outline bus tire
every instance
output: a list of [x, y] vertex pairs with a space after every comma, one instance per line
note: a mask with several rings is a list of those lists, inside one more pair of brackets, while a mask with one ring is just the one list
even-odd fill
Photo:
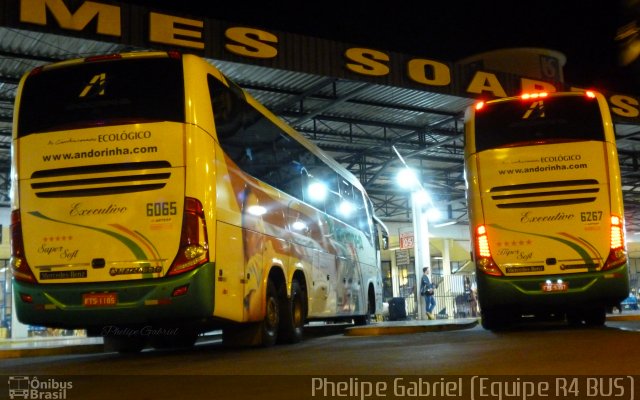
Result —
[[280, 317], [281, 313], [280, 308], [280, 304], [277, 287], [270, 278], [267, 283], [265, 315], [263, 320], [260, 324], [261, 345], [265, 347], [273, 346], [277, 341], [280, 322]]
[[596, 306], [593, 308], [585, 311], [584, 318], [586, 326], [603, 326], [606, 321], [606, 308], [603, 306]]
[[569, 326], [574, 328], [582, 326], [583, 320], [582, 314], [575, 310], [568, 310], [566, 314], [566, 319]]
[[372, 315], [375, 315], [376, 303], [375, 295], [374, 290], [371, 285], [368, 291], [367, 302], [367, 314], [363, 316], [358, 316], [354, 317], [354, 325], [359, 326], [364, 326], [370, 324], [372, 319]]
[[484, 329], [494, 331], [501, 330], [505, 328], [508, 324], [508, 318], [498, 309], [483, 309], [481, 312], [481, 324]]
[[581, 308], [567, 312], [567, 321], [570, 326], [574, 327], [589, 326], [591, 327], [602, 326], [606, 323], [606, 308], [603, 306], [594, 306], [590, 308]]
[[294, 279], [291, 286], [291, 297], [288, 299], [285, 292], [281, 297], [282, 301], [280, 324], [279, 340], [284, 343], [298, 343], [303, 339], [304, 329], [304, 325], [306, 317], [306, 296], [304, 291], [298, 281]]
[[233, 324], [223, 328], [222, 340], [224, 345], [230, 347], [253, 347], [257, 346], [268, 347], [273, 346], [277, 341], [280, 322], [280, 301], [279, 293], [273, 280], [269, 279], [267, 283], [265, 314], [262, 320], [258, 322]]
[[109, 352], [114, 351], [125, 354], [138, 353], [142, 351], [146, 345], [146, 338], [139, 336], [121, 337], [123, 336], [103, 336], [104, 347], [104, 351]]
[[155, 349], [168, 349], [185, 348], [189, 348], [194, 346], [196, 342], [198, 337], [198, 333], [194, 331], [188, 331], [186, 332], [182, 332], [173, 336], [167, 335], [161, 335], [152, 337], [150, 341], [151, 346]]

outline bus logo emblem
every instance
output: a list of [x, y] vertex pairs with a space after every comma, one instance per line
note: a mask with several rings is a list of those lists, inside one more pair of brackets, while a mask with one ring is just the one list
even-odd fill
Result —
[[528, 119], [533, 115], [534, 118], [545, 118], [544, 102], [542, 101], [536, 101], [531, 104], [529, 108], [525, 113], [522, 118], [523, 119]]
[[25, 399], [29, 399], [30, 379], [28, 376], [10, 376], [8, 380], [9, 394], [9, 399], [14, 399], [18, 397]]
[[101, 96], [105, 94], [106, 73], [102, 73], [94, 76], [79, 95], [80, 98]]

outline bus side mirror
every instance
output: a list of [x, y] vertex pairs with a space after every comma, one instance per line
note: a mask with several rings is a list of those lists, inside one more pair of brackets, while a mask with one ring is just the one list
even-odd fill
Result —
[[382, 250], [388, 250], [389, 248], [389, 238], [388, 233], [384, 230], [382, 230], [381, 239], [381, 246]]
[[389, 233], [387, 228], [383, 222], [374, 216], [373, 219], [373, 226], [379, 243], [379, 247], [383, 250], [389, 250]]

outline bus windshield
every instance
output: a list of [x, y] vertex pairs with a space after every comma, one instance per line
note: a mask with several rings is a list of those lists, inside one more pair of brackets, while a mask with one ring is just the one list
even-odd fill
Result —
[[604, 141], [604, 132], [601, 114], [597, 101], [584, 96], [562, 97], [560, 102], [552, 97], [532, 102], [517, 101], [497, 102], [486, 105], [476, 113], [475, 126], [475, 137], [476, 151], [480, 151], [495, 148], [528, 144], [539, 144], [563, 141], [588, 140]]
[[34, 74], [26, 81], [23, 89], [17, 129], [18, 137], [40, 132], [127, 123], [158, 121], [169, 121], [184, 122], [184, 88], [181, 61], [169, 58], [159, 59], [123, 59], [116, 62], [87, 62], [64, 68], [46, 69]]

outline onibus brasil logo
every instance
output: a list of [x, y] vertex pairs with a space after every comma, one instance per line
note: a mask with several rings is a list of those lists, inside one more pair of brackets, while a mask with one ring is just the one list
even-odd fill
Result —
[[73, 387], [72, 382], [59, 380], [54, 378], [40, 379], [36, 377], [22, 376], [9, 376], [8, 381], [9, 399], [42, 400], [66, 400], [69, 392]]

